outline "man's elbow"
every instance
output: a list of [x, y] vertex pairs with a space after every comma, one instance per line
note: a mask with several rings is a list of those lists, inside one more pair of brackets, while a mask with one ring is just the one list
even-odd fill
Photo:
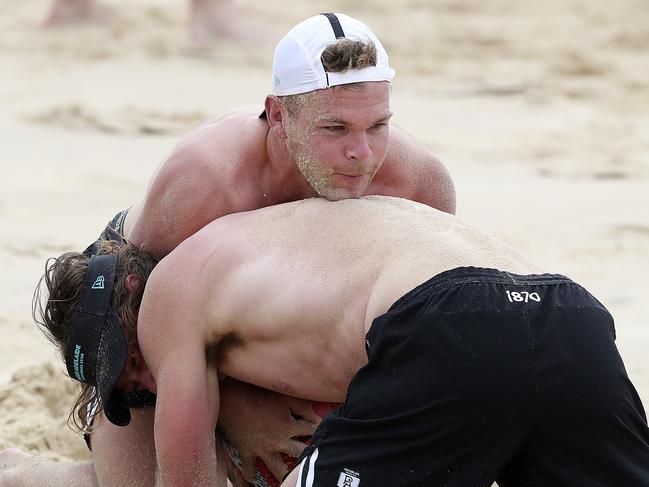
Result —
[[456, 197], [455, 186], [447, 171], [438, 186], [437, 196], [438, 204], [438, 209], [447, 213], [455, 215], [456, 211]]
[[420, 179], [420, 181], [428, 181], [428, 184], [420, 188], [422, 193], [420, 201], [441, 211], [451, 214], [456, 214], [456, 193], [454, 183], [447, 168], [437, 159], [431, 155], [431, 159], [423, 166], [431, 169], [426, 176]]

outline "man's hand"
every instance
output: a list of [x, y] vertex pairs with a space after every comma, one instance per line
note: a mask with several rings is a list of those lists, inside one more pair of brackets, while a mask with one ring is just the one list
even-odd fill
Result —
[[217, 430], [217, 463], [220, 467], [224, 465], [227, 473], [228, 487], [254, 487], [254, 484], [247, 481], [243, 476], [243, 474], [239, 467], [235, 464], [225, 444], [225, 440], [223, 436], [223, 433]]
[[228, 441], [237, 449], [240, 456], [243, 476], [249, 483], [255, 480], [255, 462], [257, 457], [263, 461], [274, 476], [280, 480], [289, 472], [281, 454], [298, 457], [306, 446], [304, 441], [313, 434], [322, 419], [312, 409], [311, 402], [282, 395], [257, 387], [227, 378], [221, 385], [221, 405], [218, 423]]

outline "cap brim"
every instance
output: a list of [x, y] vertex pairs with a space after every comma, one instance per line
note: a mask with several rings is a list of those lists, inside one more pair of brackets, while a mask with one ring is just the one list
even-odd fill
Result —
[[101, 340], [99, 346], [96, 369], [96, 382], [106, 417], [112, 423], [119, 426], [125, 426], [130, 423], [131, 415], [124, 395], [119, 391], [115, 391], [115, 386], [124, 369], [127, 357], [127, 346], [123, 332], [116, 317], [111, 312], [103, 328]]
[[113, 391], [106, 401], [102, 398], [105, 416], [110, 422], [118, 426], [127, 426], [131, 420], [131, 414], [125, 397], [120, 391]]

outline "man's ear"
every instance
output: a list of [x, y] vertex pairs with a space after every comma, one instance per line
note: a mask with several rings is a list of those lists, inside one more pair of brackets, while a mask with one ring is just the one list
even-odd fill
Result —
[[265, 107], [267, 118], [271, 131], [275, 131], [280, 138], [286, 138], [286, 134], [284, 125], [285, 109], [283, 104], [279, 98], [273, 95], [267, 95], [265, 102]]
[[138, 291], [140, 287], [141, 282], [141, 278], [137, 275], [133, 274], [128, 274], [125, 280], [125, 286], [130, 293], [132, 293]]
[[139, 368], [144, 362], [145, 364], [144, 360], [143, 355], [138, 345], [133, 345], [135, 346], [129, 346], [128, 349], [128, 356], [132, 361], [133, 359], [133, 364], [138, 366]]

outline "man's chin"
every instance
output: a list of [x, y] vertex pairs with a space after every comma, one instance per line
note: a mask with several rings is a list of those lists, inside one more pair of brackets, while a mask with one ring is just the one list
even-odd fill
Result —
[[319, 193], [319, 196], [326, 199], [330, 201], [338, 201], [348, 199], [357, 199], [363, 196], [364, 192], [360, 190], [352, 191], [347, 189], [333, 188], [333, 189]]
[[345, 199], [357, 199], [363, 196], [367, 190], [368, 184], [362, 184], [367, 182], [365, 181], [355, 181], [353, 185], [347, 180], [345, 180], [346, 185], [332, 185], [322, 188], [314, 188], [319, 196], [330, 201], [337, 201]]

